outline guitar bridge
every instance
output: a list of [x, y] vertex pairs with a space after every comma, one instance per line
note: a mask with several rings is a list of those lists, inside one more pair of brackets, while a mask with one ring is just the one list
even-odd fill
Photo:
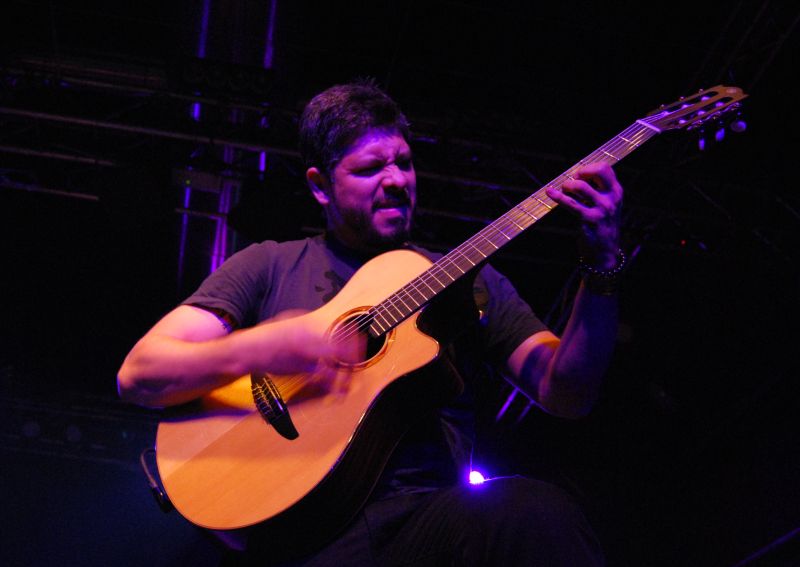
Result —
[[274, 428], [280, 435], [289, 440], [294, 440], [300, 436], [294, 425], [285, 402], [276, 386], [268, 376], [264, 375], [258, 376], [251, 374], [251, 388], [255, 404], [264, 420]]

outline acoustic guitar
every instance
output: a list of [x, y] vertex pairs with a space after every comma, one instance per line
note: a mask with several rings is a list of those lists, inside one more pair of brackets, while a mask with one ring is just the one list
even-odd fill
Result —
[[364, 264], [331, 302], [301, 317], [336, 341], [359, 335], [369, 344], [364, 359], [354, 364], [339, 363], [348, 376], [346, 388], [331, 392], [319, 387], [313, 376], [247, 375], [165, 415], [158, 428], [156, 444], [158, 471], [169, 498], [179, 512], [192, 523], [215, 530], [228, 530], [258, 525], [278, 542], [300, 529], [306, 538], [325, 537], [346, 523], [364, 503], [407, 424], [431, 405], [452, 396], [460, 386], [444, 372], [429, 373], [446, 379], [433, 379], [423, 371], [441, 359], [440, 341], [425, 332], [424, 315], [441, 295], [477, 269], [486, 259], [555, 208], [544, 187], [558, 187], [582, 165], [599, 162], [616, 163], [657, 134], [667, 130], [697, 128], [738, 107], [746, 96], [739, 88], [719, 85], [663, 106], [638, 120], [433, 264], [419, 253], [403, 249], [381, 255]]

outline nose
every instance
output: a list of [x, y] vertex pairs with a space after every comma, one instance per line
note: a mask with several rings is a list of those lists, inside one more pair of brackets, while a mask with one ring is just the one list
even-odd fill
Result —
[[397, 164], [389, 164], [385, 170], [385, 174], [382, 180], [382, 184], [385, 190], [406, 190], [408, 184], [408, 180], [406, 175]]

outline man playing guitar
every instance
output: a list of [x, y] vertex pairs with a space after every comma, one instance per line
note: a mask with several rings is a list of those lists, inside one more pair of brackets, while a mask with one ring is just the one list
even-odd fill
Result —
[[[301, 114], [300, 141], [309, 189], [326, 214], [327, 233], [300, 241], [256, 243], [234, 255], [179, 306], [167, 314], [136, 343], [119, 370], [118, 385], [122, 399], [149, 407], [179, 406], [221, 390], [244, 376], [304, 376], [303, 394], [288, 393], [279, 380], [263, 379], [267, 422], [278, 413], [292, 420], [291, 427], [257, 422], [287, 448], [336, 428], [337, 412], [314, 415], [313, 423], [326, 422], [317, 435], [304, 430], [306, 407], [335, 408], [371, 372], [391, 373], [389, 369], [433, 345], [431, 358], [451, 360], [461, 382], [460, 392], [436, 407], [408, 406], [409, 400], [426, 398], [426, 387], [404, 400], [400, 411], [409, 423], [395, 449], [377, 460], [376, 477], [365, 481], [365, 497], [342, 523], [304, 552], [283, 553], [280, 548], [297, 549], [296, 541], [312, 536], [304, 519], [293, 519], [279, 541], [266, 541], [255, 520], [196, 522], [211, 528], [244, 528], [244, 555], [256, 565], [291, 559], [305, 565], [468, 565], [601, 565], [603, 556], [581, 512], [565, 492], [547, 483], [520, 477], [496, 479], [473, 490], [461, 480], [469, 459], [472, 405], [480, 401], [474, 394], [489, 377], [485, 365], [493, 365], [548, 412], [568, 419], [587, 415], [593, 405], [612, 354], [617, 328], [616, 281], [625, 258], [619, 248], [621, 188], [610, 165], [598, 162], [577, 168], [560, 187], [549, 187], [539, 201], [547, 208], [560, 204], [581, 219], [582, 279], [567, 326], [558, 338], [539, 321], [505, 278], [483, 261], [465, 271], [481, 312], [446, 343], [414, 338], [427, 310], [409, 332], [371, 311], [357, 311], [382, 300], [386, 293], [371, 298], [369, 289], [397, 289], [440, 258], [409, 243], [417, 190], [408, 123], [396, 104], [370, 81], [335, 86], [314, 97]], [[299, 467], [288, 479], [270, 484], [275, 475], [258, 479], [267, 494], [253, 501], [280, 497], [307, 468], [319, 467], [325, 482], [344, 458], [336, 452], [330, 462], [311, 465], [315, 453], [326, 453], [313, 444], [286, 457]], [[355, 418], [353, 436], [345, 435], [343, 454], [348, 455], [369, 419]], [[389, 386], [381, 386], [357, 414], [369, 413]], [[408, 278], [395, 282], [391, 270], [408, 262]], [[432, 273], [421, 293], [448, 284]], [[305, 498], [305, 492], [288, 499], [287, 510]], [[404, 318], [408, 300], [395, 301]], [[355, 297], [329, 317], [344, 297]], [[371, 351], [368, 341], [384, 340]], [[308, 491], [312, 497], [323, 488]]]

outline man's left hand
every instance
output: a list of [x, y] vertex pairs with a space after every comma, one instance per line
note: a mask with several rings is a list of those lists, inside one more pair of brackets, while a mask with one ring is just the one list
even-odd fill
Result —
[[609, 270], [616, 266], [619, 247], [621, 218], [621, 206], [623, 190], [611, 166], [606, 163], [596, 163], [580, 167], [572, 175], [573, 179], [569, 179], [563, 183], [560, 190], [548, 187], [546, 191], [549, 197], [578, 216], [581, 221], [582, 235], [579, 244], [581, 254], [587, 263], [599, 270]]

